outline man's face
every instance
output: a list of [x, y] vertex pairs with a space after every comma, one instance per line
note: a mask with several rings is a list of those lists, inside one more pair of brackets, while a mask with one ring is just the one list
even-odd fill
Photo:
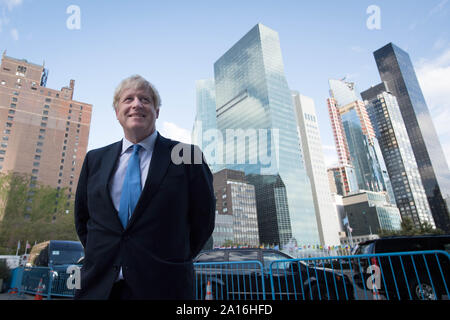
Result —
[[149, 92], [143, 89], [136, 89], [130, 88], [123, 91], [120, 96], [117, 108], [115, 109], [117, 118], [124, 130], [125, 136], [127, 139], [134, 143], [141, 141], [153, 132], [155, 128], [155, 122], [159, 115], [159, 108], [155, 108], [153, 101]]

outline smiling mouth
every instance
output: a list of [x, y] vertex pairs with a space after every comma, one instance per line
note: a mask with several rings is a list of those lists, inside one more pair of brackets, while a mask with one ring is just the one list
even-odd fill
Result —
[[130, 118], [145, 118], [145, 116], [140, 114], [133, 114], [128, 116]]

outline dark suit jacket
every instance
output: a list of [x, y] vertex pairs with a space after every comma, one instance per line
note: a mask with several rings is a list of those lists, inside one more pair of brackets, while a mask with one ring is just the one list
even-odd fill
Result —
[[[76, 291], [75, 299], [107, 299], [121, 266], [124, 278], [131, 290], [134, 299], [194, 299], [192, 260], [200, 251], [213, 231], [215, 216], [215, 199], [212, 181], [212, 175], [207, 164], [175, 164], [171, 160], [171, 150], [179, 142], [164, 138], [158, 132], [147, 178], [141, 196], [126, 228], [122, 227], [110, 196], [109, 184], [122, 148], [122, 141], [88, 152], [85, 158], [77, 187], [75, 203], [75, 220], [76, 230], [85, 250], [85, 258], [81, 273], [81, 289]], [[199, 150], [197, 146], [185, 145], [192, 151]]]

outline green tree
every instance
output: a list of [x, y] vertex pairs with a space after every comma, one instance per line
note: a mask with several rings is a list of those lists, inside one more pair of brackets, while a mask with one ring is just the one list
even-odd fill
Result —
[[78, 240], [75, 230], [73, 215], [73, 199], [68, 198], [67, 188], [58, 189], [37, 183], [31, 179], [31, 175], [10, 172], [0, 174], [0, 254], [15, 254], [18, 241], [21, 240], [21, 253], [25, 252], [25, 240], [31, 243], [54, 239], [63, 240]]
[[388, 231], [382, 230], [379, 234], [380, 237], [399, 236], [405, 236], [424, 235], [445, 234], [442, 230], [437, 228], [433, 228], [428, 222], [421, 223], [419, 227], [416, 226], [410, 218], [404, 217], [406, 218], [402, 218], [401, 229], [397, 231]]

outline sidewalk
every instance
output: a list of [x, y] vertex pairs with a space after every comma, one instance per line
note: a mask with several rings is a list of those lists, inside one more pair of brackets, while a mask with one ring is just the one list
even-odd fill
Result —
[[[26, 294], [21, 295], [17, 294], [9, 294], [5, 292], [0, 294], [0, 300], [34, 300], [34, 295]], [[46, 297], [42, 298], [45, 299], [45, 298]]]

